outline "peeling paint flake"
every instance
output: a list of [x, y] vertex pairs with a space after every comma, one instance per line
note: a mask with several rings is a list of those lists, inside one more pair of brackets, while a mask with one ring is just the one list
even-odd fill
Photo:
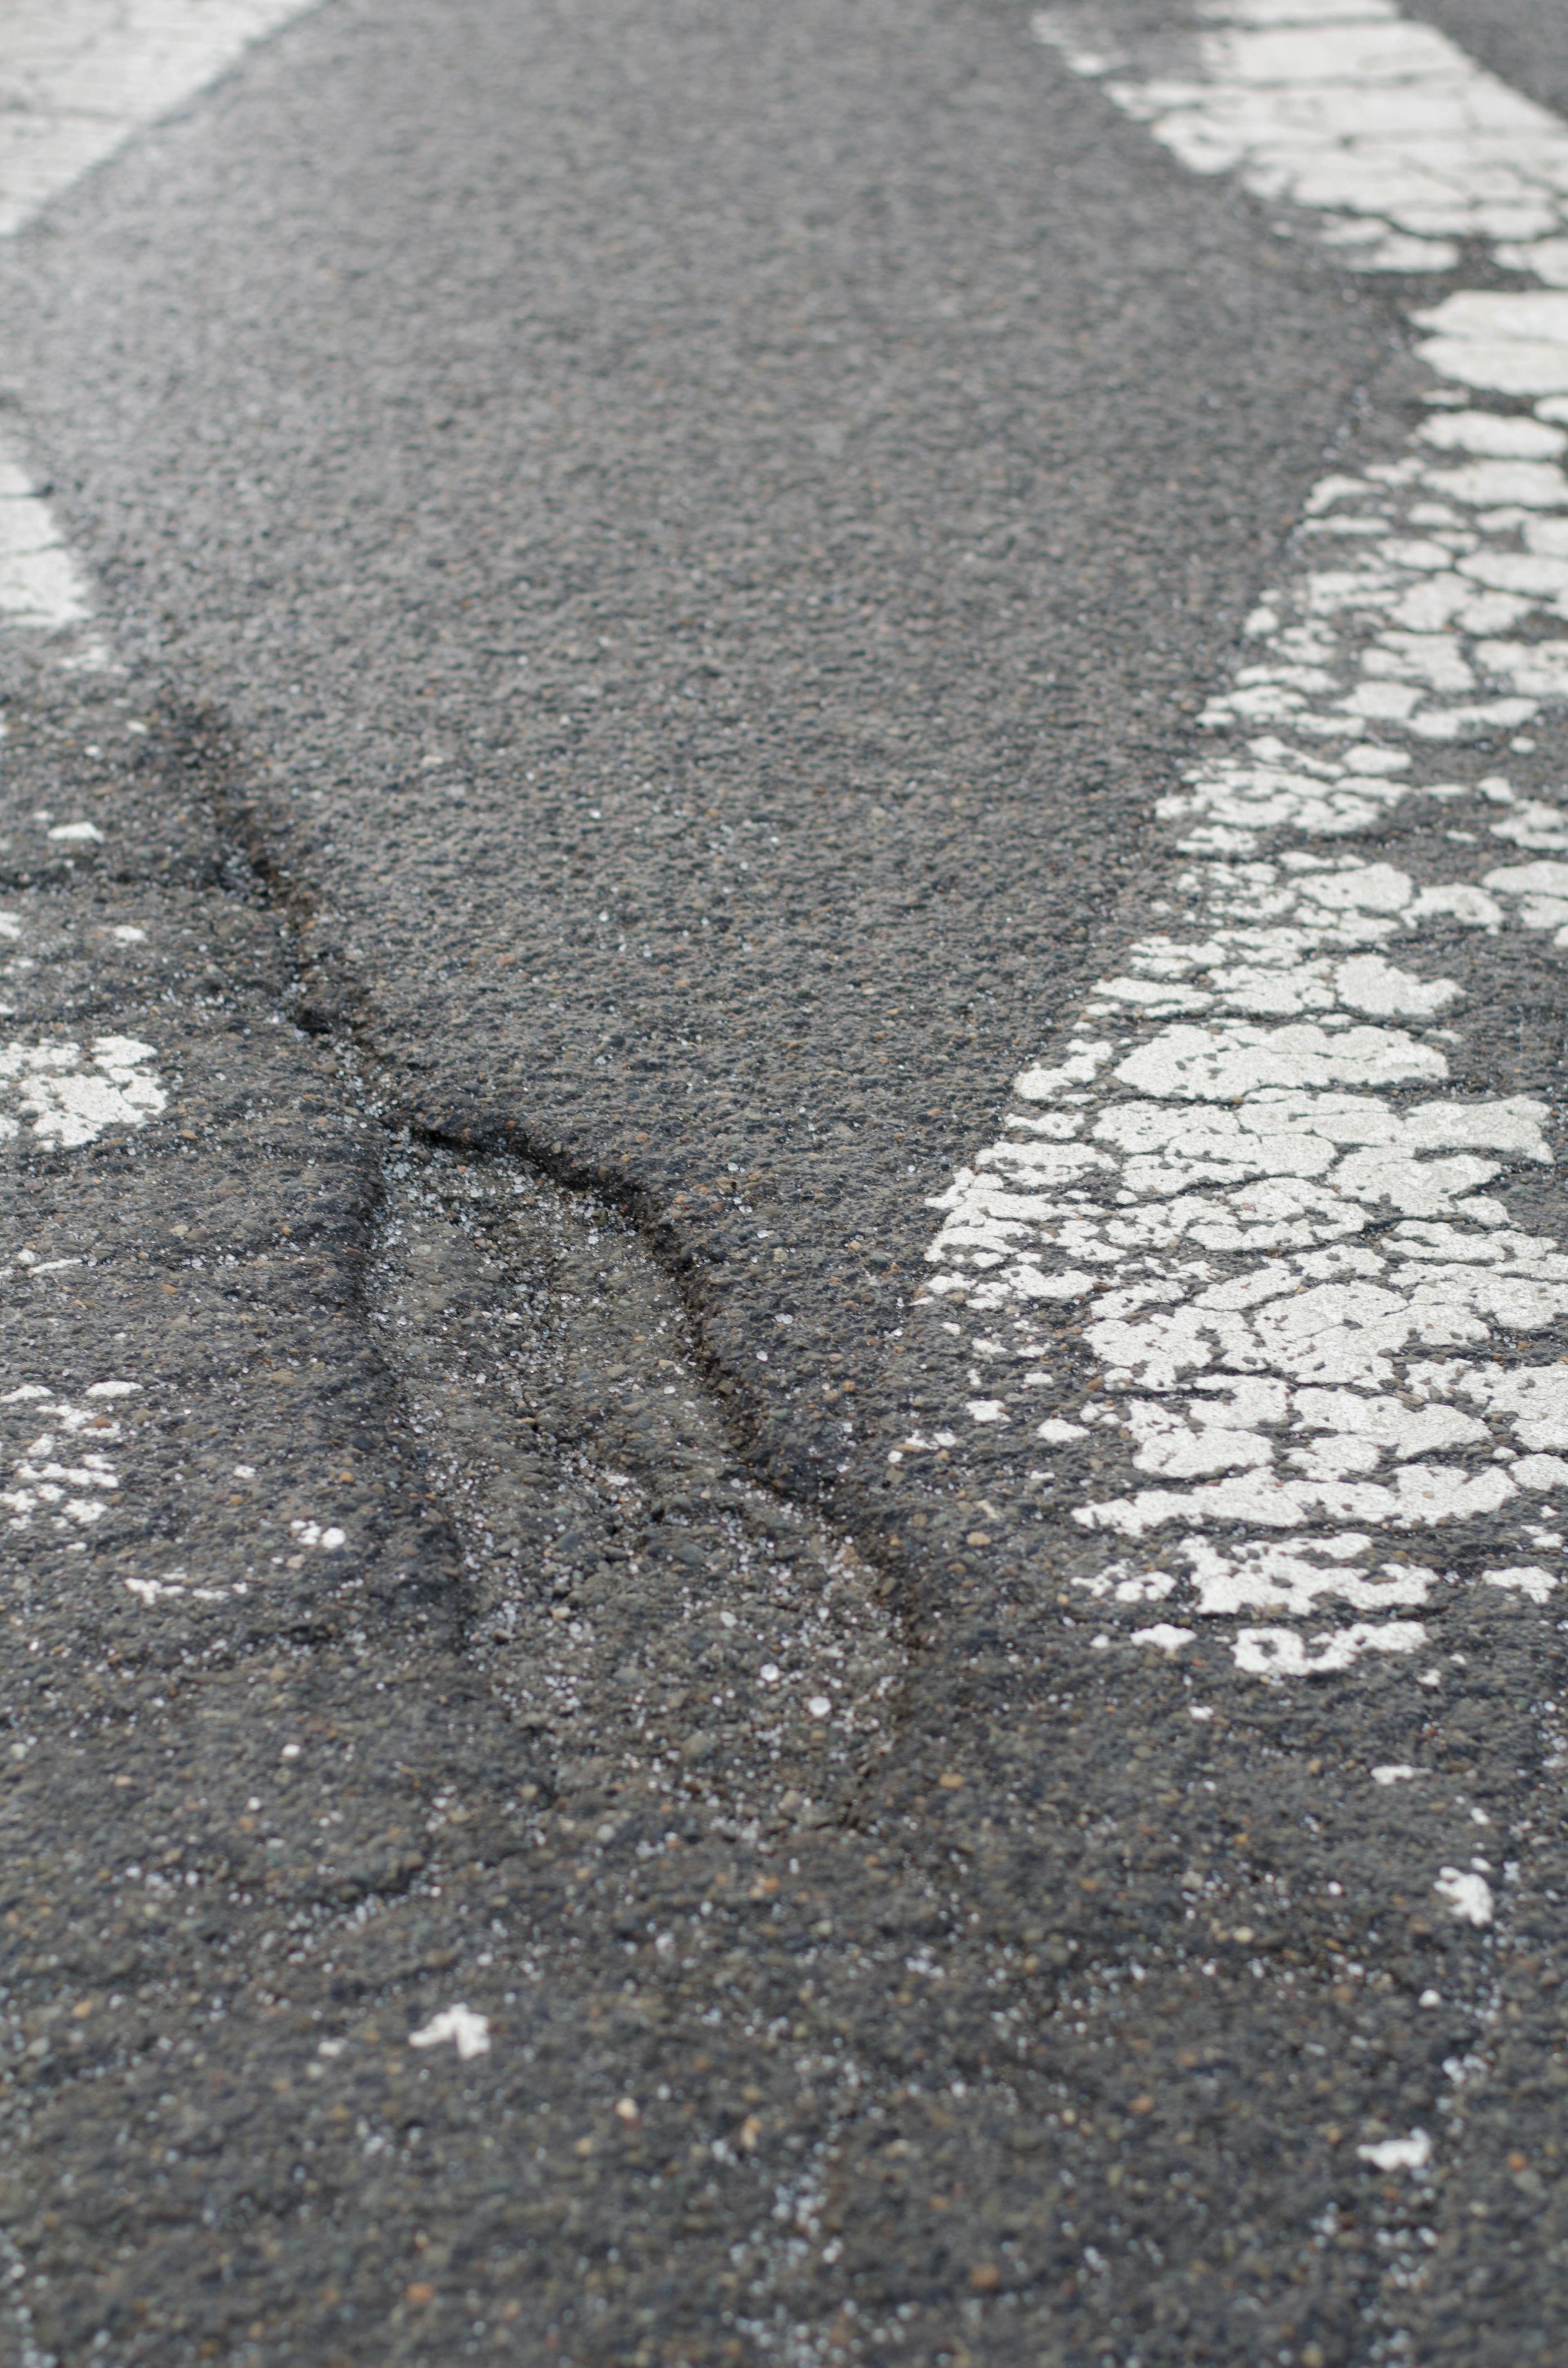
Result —
[[410, 2034], [408, 2044], [423, 2051], [451, 2041], [460, 2059], [467, 2061], [490, 2050], [492, 2043], [488, 2018], [460, 2003], [437, 2013], [423, 2028]]

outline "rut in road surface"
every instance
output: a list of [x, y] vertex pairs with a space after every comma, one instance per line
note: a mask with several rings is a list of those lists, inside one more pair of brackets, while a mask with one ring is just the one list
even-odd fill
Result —
[[524, 1728], [549, 1736], [574, 1790], [662, 1792], [677, 1771], [685, 1779], [685, 1816], [710, 1795], [743, 1824], [758, 1816], [822, 1825], [841, 1813], [857, 1767], [886, 1751], [904, 1661], [890, 1593], [844, 1534], [757, 1486], [738, 1459], [679, 1293], [630, 1223], [594, 1193], [566, 1190], [515, 1158], [424, 1146], [404, 1137], [390, 1153], [369, 1299], [379, 1345], [402, 1383], [410, 1439], [464, 1545], [461, 1618], [469, 1648], [489, 1667]]

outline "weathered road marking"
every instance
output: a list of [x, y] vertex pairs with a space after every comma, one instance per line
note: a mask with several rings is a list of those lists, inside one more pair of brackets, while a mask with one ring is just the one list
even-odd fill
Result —
[[[107, 159], [138, 129], [173, 110], [226, 69], [247, 46], [301, 11], [309, 0], [55, 0], [55, 5], [7, 7], [0, 32], [0, 238], [14, 235], [79, 177]], [[93, 607], [88, 580], [19, 455], [0, 439], [0, 623], [74, 637], [64, 655], [70, 663], [96, 667], [108, 664], [108, 649], [91, 628]]]
[[0, 1139], [26, 1131], [38, 1142], [73, 1149], [96, 1141], [107, 1129], [140, 1125], [166, 1108], [166, 1093], [145, 1065], [154, 1058], [154, 1048], [133, 1038], [96, 1035], [85, 1047], [74, 1041], [0, 1043]]
[[[1156, 923], [1092, 989], [1066, 1045], [1020, 1074], [1007, 1129], [943, 1195], [928, 1295], [938, 1310], [970, 1315], [991, 1394], [969, 1401], [967, 1421], [1027, 1429], [1053, 1464], [1076, 1457], [1084, 1595], [1125, 1637], [1175, 1654], [1222, 1621], [1238, 1668], [1273, 1679], [1334, 1673], [1369, 1654], [1401, 1656], [1435, 1685], [1429, 1622], [1468, 1535], [1472, 1586], [1556, 1612], [1568, 1503], [1568, 1257], [1515, 1207], [1539, 1192], [1554, 1158], [1544, 1102], [1462, 1091], [1465, 1011], [1484, 1002], [1517, 941], [1568, 947], [1568, 811], [1518, 793], [1496, 766], [1498, 734], [1530, 751], [1524, 729], [1568, 693], [1568, 295], [1480, 290], [1416, 309], [1431, 413], [1396, 460], [1328, 476], [1313, 491], [1285, 570], [1248, 623], [1256, 654], [1204, 714], [1211, 746], [1159, 810], [1180, 832]], [[1363, 268], [1448, 270], [1478, 242], [1491, 267], [1568, 280], [1568, 128], [1483, 74], [1441, 36], [1370, 0], [1245, 0], [1215, 7], [1182, 73], [1116, 51], [1085, 17], [1039, 17], [1035, 30], [1199, 170], [1233, 169]], [[1076, 1301], [1106, 1386], [1079, 1414], [1030, 1424], [1028, 1390], [1050, 1349], [1040, 1313]], [[1453, 867], [1427, 878], [1335, 845], [1418, 799], [1454, 850]], [[1084, 1449], [1118, 1433], [1141, 1484], [1113, 1497], [1096, 1494]], [[938, 1443], [922, 1432], [893, 1452], [900, 1460]]]
[[91, 1383], [74, 1399], [35, 1384], [24, 1384], [0, 1395], [0, 1410], [12, 1410], [20, 1437], [6, 1442], [15, 1458], [8, 1475], [14, 1485], [0, 1491], [6, 1526], [14, 1532], [45, 1525], [68, 1540], [71, 1551], [85, 1551], [84, 1533], [104, 1516], [108, 1496], [121, 1486], [119, 1461], [105, 1452], [122, 1449], [127, 1431], [106, 1402], [135, 1395], [141, 1385], [113, 1378]]

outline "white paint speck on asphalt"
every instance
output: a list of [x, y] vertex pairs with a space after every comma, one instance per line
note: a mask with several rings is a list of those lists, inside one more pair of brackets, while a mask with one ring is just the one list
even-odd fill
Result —
[[1444, 1867], [1433, 1887], [1438, 1896], [1446, 1901], [1454, 1916], [1477, 1927], [1486, 1927], [1494, 1922], [1494, 1907], [1493, 1892], [1483, 1872]]
[[[50, 5], [7, 5], [0, 28], [0, 237], [13, 236], [81, 176], [108, 159], [135, 131], [171, 112], [229, 67], [245, 48], [301, 12], [309, 0], [52, 0]], [[62, 656], [70, 665], [97, 669], [110, 663], [107, 645], [93, 629], [89, 582], [19, 453], [0, 439], [0, 623], [64, 636]]]
[[450, 2041], [455, 2044], [459, 2056], [465, 2061], [488, 2051], [492, 2044], [488, 2019], [460, 2002], [436, 2014], [422, 2029], [410, 2034], [409, 2045], [424, 2050]]
[[1385, 2172], [1402, 2169], [1421, 2170], [1430, 2162], [1432, 2150], [1430, 2136], [1424, 2131], [1416, 2128], [1405, 2139], [1392, 2139], [1359, 2146], [1357, 2150], [1360, 2159]]

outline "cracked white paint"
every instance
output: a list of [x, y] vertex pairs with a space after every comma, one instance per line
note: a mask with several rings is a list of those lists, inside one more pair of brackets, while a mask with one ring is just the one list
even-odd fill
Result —
[[0, 1140], [25, 1132], [39, 1143], [75, 1149], [98, 1139], [108, 1130], [140, 1126], [166, 1108], [167, 1095], [147, 1064], [156, 1058], [154, 1048], [133, 1038], [101, 1036], [85, 1048], [72, 1041], [41, 1043], [19, 1042], [0, 1044]]
[[[305, 0], [10, 0], [0, 30], [0, 237], [14, 235], [73, 183], [110, 156], [135, 131], [175, 109], [233, 63], [244, 48], [300, 12]], [[68, 664], [98, 668], [108, 664], [108, 650], [91, 628], [93, 604], [87, 578], [18, 451], [0, 438], [0, 620], [10, 625], [70, 635]]]
[[[1238, 853], [1283, 823], [1317, 834], [1358, 830], [1403, 795], [1453, 796], [1460, 784], [1408, 779], [1413, 753], [1388, 739], [1442, 744], [1522, 725], [1568, 690], [1568, 534], [1562, 397], [1568, 394], [1568, 293], [1464, 290], [1415, 314], [1423, 356], [1455, 391], [1396, 459], [1324, 477], [1311, 495], [1289, 572], [1261, 598], [1249, 627], [1258, 651], [1206, 712], [1206, 723], [1252, 736], [1198, 764], [1163, 811], [1190, 824], [1193, 848]], [[1083, 11], [1037, 16], [1035, 30], [1196, 170], [1235, 170], [1262, 199], [1290, 203], [1315, 233], [1360, 267], [1451, 271], [1460, 239], [1483, 243], [1506, 268], [1551, 283], [1568, 282], [1568, 126], [1487, 74], [1441, 34], [1374, 0], [1217, 0], [1180, 75], [1163, 58], [1109, 57]], [[1549, 397], [1539, 418], [1478, 406], [1475, 394]]]
[[[1436, 378], [1427, 416], [1398, 456], [1327, 475], [1315, 486], [1286, 565], [1248, 621], [1249, 655], [1200, 719], [1209, 747], [1160, 809], [1187, 860], [1153, 910], [1157, 921], [1090, 990], [1063, 1050], [1024, 1065], [1006, 1127], [942, 1194], [927, 1292], [1012, 1351], [1014, 1378], [994, 1352], [983, 1419], [991, 1439], [1053, 1450], [1085, 1548], [1085, 1607], [1120, 1613], [1119, 1635], [1175, 1653], [1218, 1622], [1239, 1668], [1267, 1679], [1332, 1676], [1368, 1656], [1402, 1656], [1435, 1685], [1431, 1625], [1458, 1535], [1482, 1522], [1494, 1565], [1468, 1580], [1480, 1600], [1544, 1607], [1556, 1592], [1568, 1466], [1568, 1247], [1518, 1211], [1551, 1178], [1557, 1152], [1545, 1103], [1459, 1086], [1469, 1012], [1487, 998], [1492, 949], [1522, 931], [1550, 954], [1568, 946], [1568, 812], [1467, 757], [1467, 741], [1525, 728], [1568, 690], [1568, 295], [1478, 290], [1420, 307], [1412, 329]], [[1453, 270], [1466, 240], [1514, 272], [1568, 284], [1568, 127], [1487, 76], [1442, 36], [1375, 0], [1221, 0], [1196, 41], [1164, 29], [1119, 55], [1085, 12], [1036, 19], [1036, 30], [1190, 165], [1230, 171], [1362, 267]], [[1340, 845], [1412, 797], [1454, 832], [1449, 875], [1426, 879]], [[1071, 1316], [1101, 1367], [1097, 1397], [1043, 1405], [1021, 1385], [1047, 1351], [1046, 1311]], [[1483, 1876], [1447, 1871], [1454, 1912], [1482, 1921]], [[1112, 1444], [1129, 1485], [1094, 1486]], [[936, 1430], [900, 1442], [897, 1457], [932, 1452]]]
[[1090, 11], [1043, 12], [1033, 19], [1039, 38], [1060, 49], [1078, 73], [1107, 79], [1110, 96], [1194, 171], [1236, 171], [1254, 193], [1316, 212], [1318, 234], [1362, 268], [1448, 270], [1460, 260], [1459, 240], [1501, 242], [1500, 260], [1550, 279], [1564, 271], [1560, 235], [1568, 226], [1568, 133], [1556, 117], [1493, 76], [1437, 29], [1402, 17], [1391, 0], [1212, 0], [1198, 13], [1208, 24], [1182, 74], [1119, 51], [1096, 38]]

